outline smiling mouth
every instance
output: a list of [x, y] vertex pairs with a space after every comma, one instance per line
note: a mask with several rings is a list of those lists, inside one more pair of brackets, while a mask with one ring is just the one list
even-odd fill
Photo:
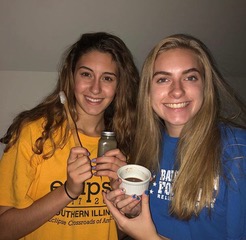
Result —
[[102, 98], [92, 98], [87, 96], [85, 97], [86, 99], [87, 100], [93, 103], [98, 103], [102, 101]]
[[177, 109], [186, 107], [189, 103], [190, 102], [185, 102], [181, 103], [170, 103], [166, 104], [168, 103], [164, 104], [165, 106], [173, 109]]

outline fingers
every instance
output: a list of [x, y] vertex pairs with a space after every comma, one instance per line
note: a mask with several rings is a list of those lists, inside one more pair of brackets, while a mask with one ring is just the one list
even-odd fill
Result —
[[114, 166], [118, 168], [123, 166], [127, 164], [126, 161], [123, 161], [119, 159], [115, 156], [104, 156], [91, 160], [94, 162], [99, 165], [100, 164], [105, 164], [105, 168], [108, 167], [110, 169]]
[[88, 150], [82, 147], [73, 147], [75, 148], [71, 148], [68, 160], [68, 163], [71, 163], [77, 160], [78, 157], [89, 156], [89, 154]]
[[81, 173], [88, 171], [91, 171], [91, 166], [90, 159], [86, 156], [78, 156], [74, 161], [70, 162], [68, 162], [68, 172], [77, 172], [77, 171]]
[[94, 175], [97, 176], [106, 176], [110, 178], [111, 179], [117, 179], [118, 177], [117, 172], [112, 171], [108, 170], [103, 171], [101, 170], [99, 171], [94, 172]]
[[126, 214], [134, 216], [140, 215], [139, 214], [141, 210], [140, 205], [141, 197], [134, 195], [132, 196], [126, 195], [124, 190], [122, 189], [116, 189], [116, 190], [108, 192], [107, 195], [107, 199], [119, 210], [123, 213]]
[[77, 148], [71, 150], [70, 155], [68, 161], [67, 172], [70, 178], [72, 178], [75, 183], [77, 182], [81, 182], [81, 180], [86, 180], [92, 176], [90, 159], [86, 155], [82, 154], [78, 154], [83, 152], [83, 149], [77, 149]]
[[112, 179], [116, 179], [118, 178], [117, 173], [118, 169], [123, 166], [127, 164], [126, 161], [126, 157], [121, 153], [119, 149], [113, 149], [115, 150], [111, 150], [105, 153], [105, 155], [92, 160], [92, 163], [96, 164], [91, 168], [96, 171], [95, 172], [94, 175], [99, 176], [107, 176]]
[[103, 194], [103, 198], [105, 203], [113, 216], [115, 220], [118, 225], [118, 226], [122, 231], [121, 227], [121, 223], [124, 222], [125, 219], [128, 219], [113, 205], [114, 204], [110, 202], [107, 198], [107, 194], [105, 192], [101, 193]]
[[107, 200], [108, 198], [111, 202], [112, 201], [121, 196], [125, 195], [125, 193], [123, 189], [116, 189], [116, 190], [108, 192], [107, 195]]
[[115, 149], [107, 151], [104, 155], [106, 157], [115, 157], [120, 160], [124, 162], [126, 162], [126, 158], [124, 154], [118, 149]]
[[124, 198], [125, 199], [119, 200], [121, 201], [116, 200], [116, 207], [122, 211], [123, 213], [132, 215], [133, 216], [137, 216], [140, 212], [140, 207], [137, 207], [139, 204], [141, 200], [142, 199], [138, 196], [134, 195], [133, 196], [129, 196]]
[[97, 163], [113, 163], [119, 166], [119, 167], [122, 166], [126, 165], [126, 158], [123, 154], [119, 149], [113, 149], [115, 150], [110, 150], [105, 153], [102, 157], [98, 157], [96, 160]]
[[120, 184], [122, 183], [122, 180], [118, 178], [116, 179], [111, 179], [110, 184], [112, 190], [116, 190], [116, 189], [120, 188]]
[[85, 148], [81, 147], [75, 147], [70, 150], [70, 153], [67, 162], [67, 188], [72, 195], [74, 196], [78, 195], [82, 192], [83, 188], [83, 187], [82, 183], [92, 177], [91, 164], [88, 151]]

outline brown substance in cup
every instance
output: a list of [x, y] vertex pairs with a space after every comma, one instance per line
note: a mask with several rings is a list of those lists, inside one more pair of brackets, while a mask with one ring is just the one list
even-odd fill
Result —
[[138, 178], [132, 177], [129, 177], [127, 178], [124, 179], [131, 182], [142, 182], [143, 180]]

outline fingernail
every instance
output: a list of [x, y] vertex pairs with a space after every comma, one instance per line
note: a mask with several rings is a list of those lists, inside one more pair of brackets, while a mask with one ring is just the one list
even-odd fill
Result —
[[145, 193], [147, 195], [149, 195], [149, 190], [145, 190], [144, 194]]
[[96, 158], [95, 158], [90, 161], [94, 163], [96, 162]]
[[95, 170], [96, 168], [96, 166], [92, 166], [92, 170]]
[[137, 201], [141, 200], [141, 197], [135, 194], [131, 197], [134, 199], [139, 200]]
[[125, 193], [127, 191], [123, 188], [120, 190]]

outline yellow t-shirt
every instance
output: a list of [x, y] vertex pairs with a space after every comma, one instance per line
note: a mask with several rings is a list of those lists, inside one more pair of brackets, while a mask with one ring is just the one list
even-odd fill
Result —
[[[29, 206], [36, 200], [47, 194], [49, 192], [62, 185], [66, 179], [67, 160], [70, 150], [74, 145], [73, 137], [70, 137], [68, 142], [62, 149], [58, 149], [52, 157], [47, 160], [43, 160], [41, 155], [33, 154], [32, 147], [36, 139], [41, 135], [43, 119], [41, 119], [25, 126], [17, 143], [6, 153], [5, 153], [0, 161], [0, 205], [5, 206], [12, 206], [16, 208], [25, 208]], [[26, 240], [52, 239], [53, 240], [60, 239], [64, 240], [69, 239], [74, 240], [79, 239], [92, 240], [117, 239], [117, 232], [115, 222], [111, 217], [109, 211], [103, 202], [102, 191], [110, 188], [109, 178], [105, 177], [98, 177], [94, 176], [84, 183], [84, 190], [81, 194], [78, 199], [73, 201], [46, 223], [30, 234], [23, 238]], [[90, 152], [90, 159], [97, 157], [97, 148], [99, 137], [91, 137], [78, 133], [83, 146]]]

